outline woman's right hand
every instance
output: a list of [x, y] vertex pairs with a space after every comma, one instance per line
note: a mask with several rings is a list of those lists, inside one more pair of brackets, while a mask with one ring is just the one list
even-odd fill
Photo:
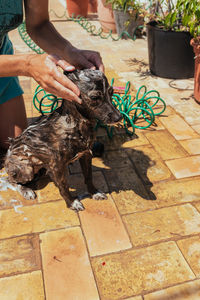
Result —
[[61, 67], [64, 70], [71, 71], [75, 70], [75, 67], [71, 65], [64, 60], [60, 59], [57, 55], [37, 54], [32, 54], [28, 56], [27, 63], [25, 73], [28, 76], [33, 77], [44, 90], [69, 101], [75, 101], [81, 104], [81, 99], [79, 98], [80, 92], [77, 86], [71, 81], [61, 72], [58, 70], [57, 66]]

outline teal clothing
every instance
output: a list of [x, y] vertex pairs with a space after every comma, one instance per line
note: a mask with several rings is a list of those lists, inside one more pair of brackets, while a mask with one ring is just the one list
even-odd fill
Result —
[[22, 23], [23, 19], [23, 1], [21, 0], [0, 0], [0, 47], [2, 46], [3, 40], [6, 34], [10, 31], [16, 28]]
[[[13, 52], [13, 47], [11, 42], [8, 37], [8, 32], [18, 27], [22, 23], [23, 17], [23, 0], [0, 0], [0, 55], [6, 54], [7, 55], [12, 55], [14, 51]], [[19, 84], [19, 81], [17, 77], [0, 77], [0, 104], [1, 104], [13, 98], [23, 94], [23, 91]]]

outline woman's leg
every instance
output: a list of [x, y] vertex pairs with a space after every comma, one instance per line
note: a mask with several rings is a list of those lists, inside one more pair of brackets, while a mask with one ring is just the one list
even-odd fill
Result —
[[16, 137], [21, 134], [23, 130], [27, 127], [27, 121], [25, 108], [23, 96], [21, 95], [7, 101], [2, 104], [0, 104], [0, 147], [8, 149], [7, 148], [9, 147], [8, 138], [9, 137]]

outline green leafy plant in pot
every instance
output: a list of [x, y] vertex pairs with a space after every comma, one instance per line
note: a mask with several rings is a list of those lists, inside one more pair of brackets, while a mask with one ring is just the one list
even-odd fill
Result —
[[184, 10], [185, 0], [177, 0], [175, 4], [173, 0], [155, 0], [150, 7], [150, 12], [146, 15], [147, 23], [147, 35], [149, 59], [149, 65], [151, 73], [157, 76], [166, 78], [179, 79], [189, 78], [194, 76], [194, 54], [192, 46], [190, 44], [192, 37], [188, 25], [184, 23], [186, 18]]
[[106, 3], [112, 5], [117, 32], [118, 36], [120, 36], [125, 39], [129, 37], [133, 38], [136, 36], [141, 36], [141, 27], [142, 29], [144, 23], [143, 12], [143, 6], [139, 1], [135, 0], [106, 0]]
[[191, 44], [194, 50], [195, 56], [195, 64], [194, 85], [194, 96], [197, 101], [200, 102], [200, 1], [198, 0], [179, 0], [180, 4], [181, 2], [183, 6], [183, 14], [182, 21], [184, 25], [188, 27], [191, 35], [192, 35]]

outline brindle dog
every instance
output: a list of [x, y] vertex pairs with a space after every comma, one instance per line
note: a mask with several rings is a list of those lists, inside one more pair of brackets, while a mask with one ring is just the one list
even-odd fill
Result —
[[69, 192], [67, 180], [67, 165], [78, 159], [80, 163], [87, 187], [88, 191], [94, 199], [105, 199], [106, 195], [95, 188], [92, 181], [92, 172], [91, 163], [92, 157], [91, 150], [94, 140], [94, 127], [97, 119], [106, 124], [118, 123], [121, 119], [121, 113], [113, 106], [112, 101], [113, 88], [109, 85], [106, 77], [100, 70], [77, 70], [73, 72], [64, 74], [79, 87], [81, 94], [82, 104], [74, 103], [64, 100], [62, 106], [49, 115], [42, 116], [25, 130], [21, 135], [12, 140], [5, 161], [5, 168], [8, 174], [8, 183], [14, 187], [27, 199], [34, 199], [37, 195], [29, 188], [25, 184], [33, 179], [34, 176], [40, 169], [45, 168], [50, 177], [58, 188], [68, 207], [77, 211], [85, 209], [78, 198], [73, 199]]

